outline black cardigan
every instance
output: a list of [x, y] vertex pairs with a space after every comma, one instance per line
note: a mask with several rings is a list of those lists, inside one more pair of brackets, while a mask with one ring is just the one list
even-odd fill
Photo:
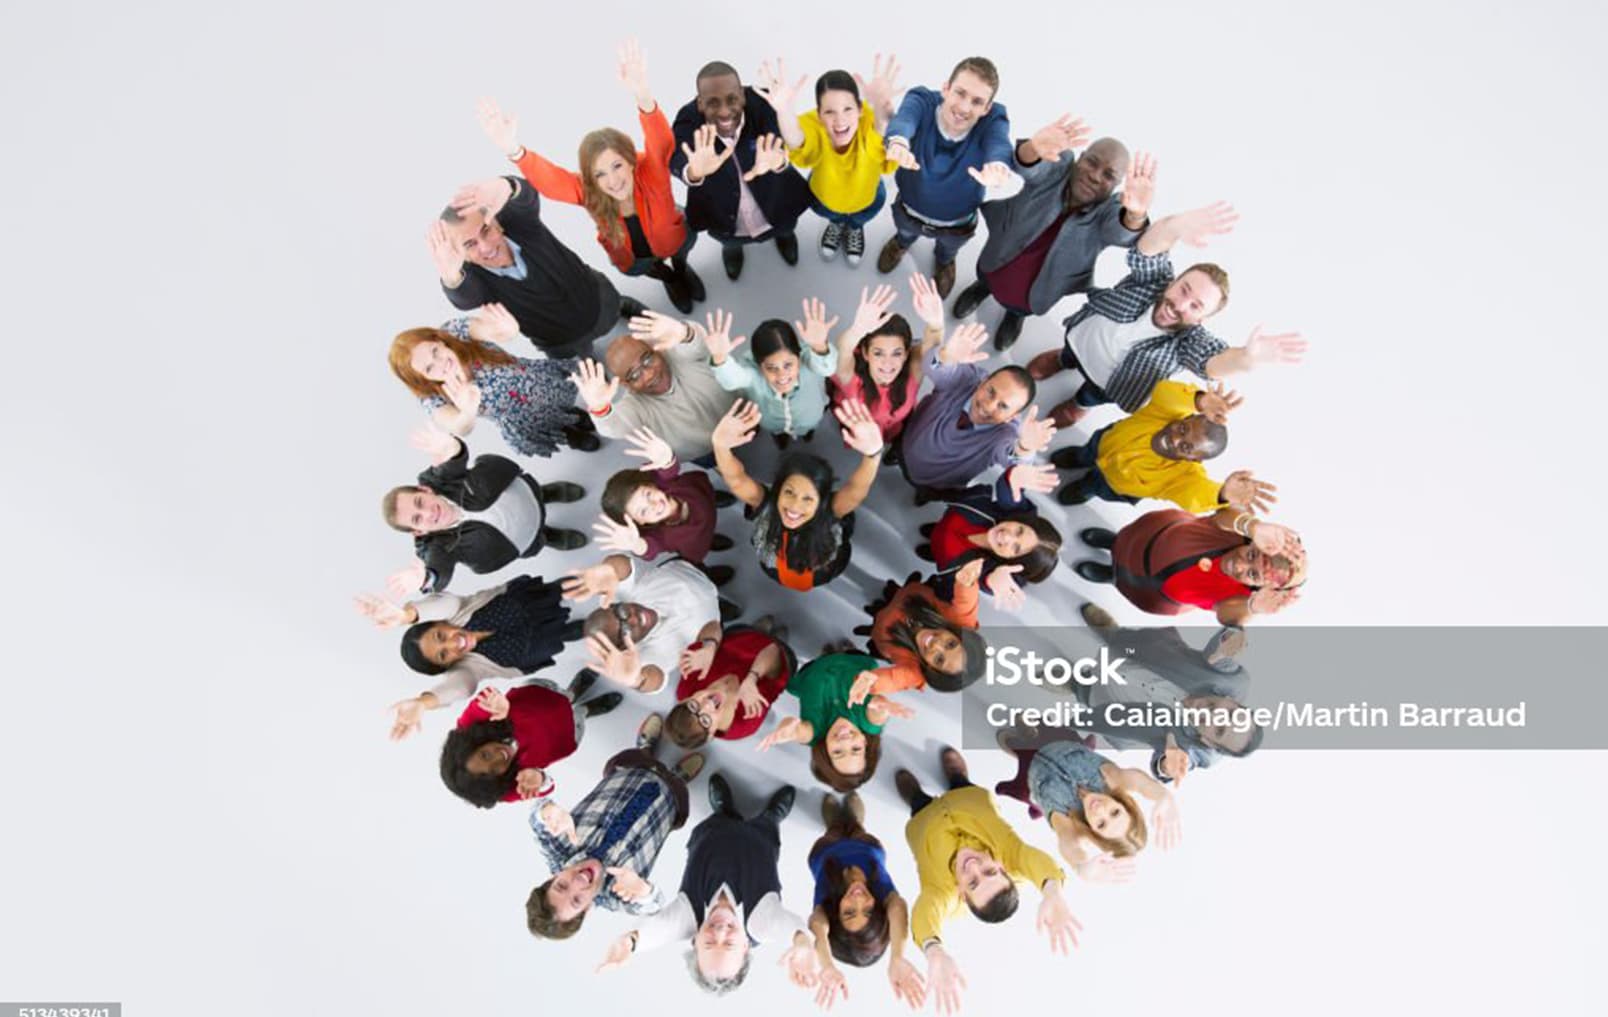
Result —
[[[741, 175], [753, 167], [757, 138], [767, 134], [781, 135], [777, 118], [768, 101], [746, 86], [744, 121], [738, 137], [736, 154], [699, 185], [687, 187], [686, 218], [694, 230], [730, 236], [736, 230]], [[764, 174], [748, 183], [755, 200], [774, 230], [791, 232], [801, 214], [809, 205], [809, 191], [807, 182], [791, 164], [780, 172]], [[670, 163], [671, 174], [685, 182], [684, 171], [687, 159], [680, 145], [692, 146], [696, 130], [707, 122], [693, 101], [679, 109], [672, 128], [677, 146]], [[717, 140], [717, 151], [725, 152], [727, 145]]]
[[[520, 557], [535, 554], [545, 544], [540, 534], [529, 548], [516, 548], [502, 532], [484, 523], [469, 520], [452, 528], [415, 536], [415, 552], [426, 566], [425, 591], [436, 592], [448, 587], [456, 565], [461, 563], [477, 574], [496, 571]], [[493, 505], [512, 482], [528, 482], [545, 519], [539, 484], [512, 461], [496, 454], [480, 454], [470, 466], [467, 446], [459, 439], [457, 455], [418, 474], [417, 485], [428, 488], [467, 511], [483, 511]]]

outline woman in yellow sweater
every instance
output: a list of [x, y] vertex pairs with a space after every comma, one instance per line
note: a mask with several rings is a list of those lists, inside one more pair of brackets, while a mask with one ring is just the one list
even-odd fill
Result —
[[850, 267], [859, 264], [865, 249], [863, 226], [880, 212], [886, 197], [882, 176], [897, 167], [885, 157], [882, 132], [894, 110], [892, 101], [899, 64], [891, 54], [886, 64], [878, 54], [870, 82], [845, 70], [831, 70], [820, 76], [815, 83], [816, 109], [794, 118], [791, 114], [795, 96], [806, 77], [787, 85], [781, 61], [763, 64], [755, 90], [769, 101], [777, 113], [780, 128], [794, 166], [811, 171], [809, 182], [813, 210], [828, 221], [819, 241], [822, 259], [833, 260], [841, 248]]

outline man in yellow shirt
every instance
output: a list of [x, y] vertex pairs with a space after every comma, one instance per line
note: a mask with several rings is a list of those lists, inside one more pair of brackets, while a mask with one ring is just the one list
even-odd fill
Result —
[[1019, 906], [1016, 880], [1028, 881], [1042, 890], [1043, 897], [1037, 916], [1037, 928], [1048, 935], [1052, 950], [1064, 954], [1077, 943], [1078, 924], [1061, 896], [1065, 873], [1048, 854], [1025, 844], [999, 815], [990, 792], [970, 783], [965, 759], [953, 747], [944, 747], [938, 756], [950, 790], [936, 798], [925, 793], [911, 771], [900, 769], [895, 776], [896, 788], [913, 813], [905, 834], [917, 862], [920, 891], [909, 916], [912, 936], [928, 960], [928, 990], [933, 993], [940, 1013], [955, 1012], [965, 980], [938, 938], [943, 923], [959, 911], [962, 902], [980, 919], [994, 924], [1008, 919]]
[[1234, 471], [1222, 484], [1210, 478], [1201, 462], [1219, 456], [1227, 446], [1227, 415], [1244, 402], [1242, 397], [1217, 382], [1209, 392], [1183, 382], [1163, 381], [1156, 385], [1148, 402], [1134, 414], [1095, 433], [1087, 444], [1058, 449], [1051, 458], [1056, 468], [1089, 470], [1083, 477], [1065, 484], [1056, 495], [1062, 505], [1078, 505], [1096, 497], [1106, 500], [1136, 502], [1145, 496], [1173, 502], [1190, 513], [1205, 513], [1229, 505], [1263, 513], [1276, 499], [1274, 485], [1257, 480], [1249, 470]]

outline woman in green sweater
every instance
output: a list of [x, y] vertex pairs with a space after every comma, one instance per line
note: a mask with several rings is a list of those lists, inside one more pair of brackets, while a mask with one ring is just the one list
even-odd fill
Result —
[[794, 742], [811, 745], [811, 773], [837, 792], [848, 792], [870, 781], [879, 760], [881, 733], [890, 717], [913, 717], [913, 711], [879, 694], [856, 706], [848, 705], [849, 693], [858, 675], [875, 670], [882, 663], [875, 658], [859, 653], [836, 653], [816, 658], [795, 673], [785, 689], [799, 700], [800, 716], [787, 718], [758, 744], [761, 752], [783, 743]]

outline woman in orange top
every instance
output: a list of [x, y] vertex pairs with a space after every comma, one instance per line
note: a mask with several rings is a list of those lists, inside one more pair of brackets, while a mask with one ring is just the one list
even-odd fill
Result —
[[645, 65], [637, 44], [632, 40], [621, 47], [618, 77], [636, 97], [646, 150], [638, 152], [628, 135], [609, 127], [590, 132], [580, 141], [579, 172], [564, 169], [516, 142], [517, 118], [503, 114], [491, 99], [482, 99], [478, 115], [484, 132], [519, 168], [526, 179], [541, 195], [556, 201], [584, 206], [597, 224], [599, 241], [617, 268], [626, 275], [646, 275], [662, 282], [671, 302], [684, 314], [706, 296], [702, 282], [686, 262], [696, 235], [688, 229], [672, 193], [669, 163], [675, 149], [670, 125], [648, 89]]
[[929, 686], [940, 692], [959, 691], [981, 677], [986, 663], [986, 643], [978, 632], [978, 585], [984, 561], [975, 558], [955, 573], [953, 599], [947, 603], [915, 574], [874, 613], [870, 640], [877, 655], [892, 662], [887, 666], [860, 674], [851, 690], [850, 703], [855, 704], [872, 696]]

